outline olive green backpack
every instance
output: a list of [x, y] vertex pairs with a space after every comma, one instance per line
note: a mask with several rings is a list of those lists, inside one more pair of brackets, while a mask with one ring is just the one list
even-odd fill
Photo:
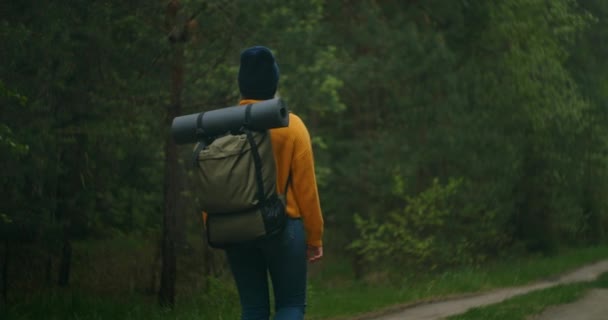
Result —
[[217, 248], [224, 248], [232, 245], [250, 242], [270, 237], [279, 233], [283, 228], [287, 218], [285, 210], [287, 189], [291, 180], [291, 173], [281, 195], [276, 193], [276, 165], [269, 131], [258, 132], [246, 129], [247, 119], [242, 129], [216, 138], [211, 141], [201, 142], [195, 147], [194, 158], [200, 177], [202, 192], [202, 210], [207, 213], [206, 224], [207, 238], [210, 245]]

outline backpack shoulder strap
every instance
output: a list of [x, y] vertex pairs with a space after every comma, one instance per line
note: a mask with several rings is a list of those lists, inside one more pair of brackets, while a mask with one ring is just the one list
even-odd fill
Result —
[[261, 205], [265, 200], [265, 196], [263, 179], [262, 172], [262, 161], [259, 153], [257, 144], [249, 127], [251, 114], [252, 103], [246, 106], [245, 115], [245, 120], [243, 126], [243, 130], [246, 135], [249, 144], [251, 148], [253, 160], [254, 160], [255, 172], [257, 187], [257, 194], [258, 200]]
[[[264, 189], [264, 185], [262, 175], [262, 163], [261, 158], [259, 154], [258, 147], [253, 136], [251, 131], [248, 127], [250, 123], [252, 103], [246, 106], [244, 126], [243, 127], [243, 131], [245, 132], [248, 141], [252, 150], [252, 154], [256, 171], [256, 179], [258, 190], [258, 199], [261, 203], [265, 200]], [[292, 176], [290, 169], [287, 181], [285, 185], [283, 195], [284, 193], [285, 203], [287, 199], [287, 194], [288, 188], [291, 183]]]
[[252, 132], [248, 129], [244, 129], [249, 144], [251, 148], [253, 160], [254, 160], [255, 172], [257, 187], [257, 195], [259, 203], [263, 203], [265, 199], [263, 178], [262, 173], [262, 162], [261, 158], [259, 154], [258, 147], [253, 136]]

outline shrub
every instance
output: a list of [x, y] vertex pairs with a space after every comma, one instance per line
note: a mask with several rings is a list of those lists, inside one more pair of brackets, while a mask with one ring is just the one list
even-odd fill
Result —
[[377, 217], [364, 218], [355, 214], [354, 221], [360, 237], [348, 246], [370, 264], [379, 266], [394, 265], [412, 270], [438, 270], [451, 266], [476, 264], [485, 260], [489, 251], [495, 251], [501, 242], [500, 227], [493, 210], [484, 210], [478, 206], [461, 204], [459, 200], [471, 196], [463, 197], [469, 189], [462, 179], [451, 179], [443, 186], [436, 178], [429, 188], [415, 196], [402, 196], [406, 204], [402, 209], [389, 213], [384, 221], [378, 221]]

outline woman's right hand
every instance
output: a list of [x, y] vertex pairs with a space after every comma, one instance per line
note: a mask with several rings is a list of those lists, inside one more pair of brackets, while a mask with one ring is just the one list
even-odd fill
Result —
[[307, 253], [308, 261], [312, 263], [320, 260], [323, 256], [323, 247], [308, 246], [307, 251]]

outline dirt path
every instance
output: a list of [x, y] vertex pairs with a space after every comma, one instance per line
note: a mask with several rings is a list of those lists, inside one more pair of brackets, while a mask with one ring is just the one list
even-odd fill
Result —
[[[588, 266], [583, 267], [552, 280], [548, 280], [525, 286], [501, 289], [476, 295], [417, 305], [409, 307], [405, 307], [398, 311], [385, 312], [384, 315], [367, 316], [356, 318], [360, 320], [430, 320], [439, 319], [463, 313], [472, 308], [484, 306], [500, 302], [515, 296], [558, 285], [578, 282], [593, 281], [601, 274], [608, 271], [608, 259]], [[602, 292], [591, 295], [592, 302], [583, 301], [586, 303], [598, 303], [595, 299], [602, 298], [606, 299], [600, 304], [604, 309], [602, 319], [606, 319], [606, 315], [608, 311], [608, 293]], [[601, 319], [599, 318], [583, 318], [578, 315], [569, 317], [559, 318], [550, 316], [542, 319]]]
[[585, 297], [580, 300], [573, 303], [552, 307], [549, 308], [539, 316], [533, 319], [540, 320], [605, 320], [608, 316], [608, 289], [593, 289]]

